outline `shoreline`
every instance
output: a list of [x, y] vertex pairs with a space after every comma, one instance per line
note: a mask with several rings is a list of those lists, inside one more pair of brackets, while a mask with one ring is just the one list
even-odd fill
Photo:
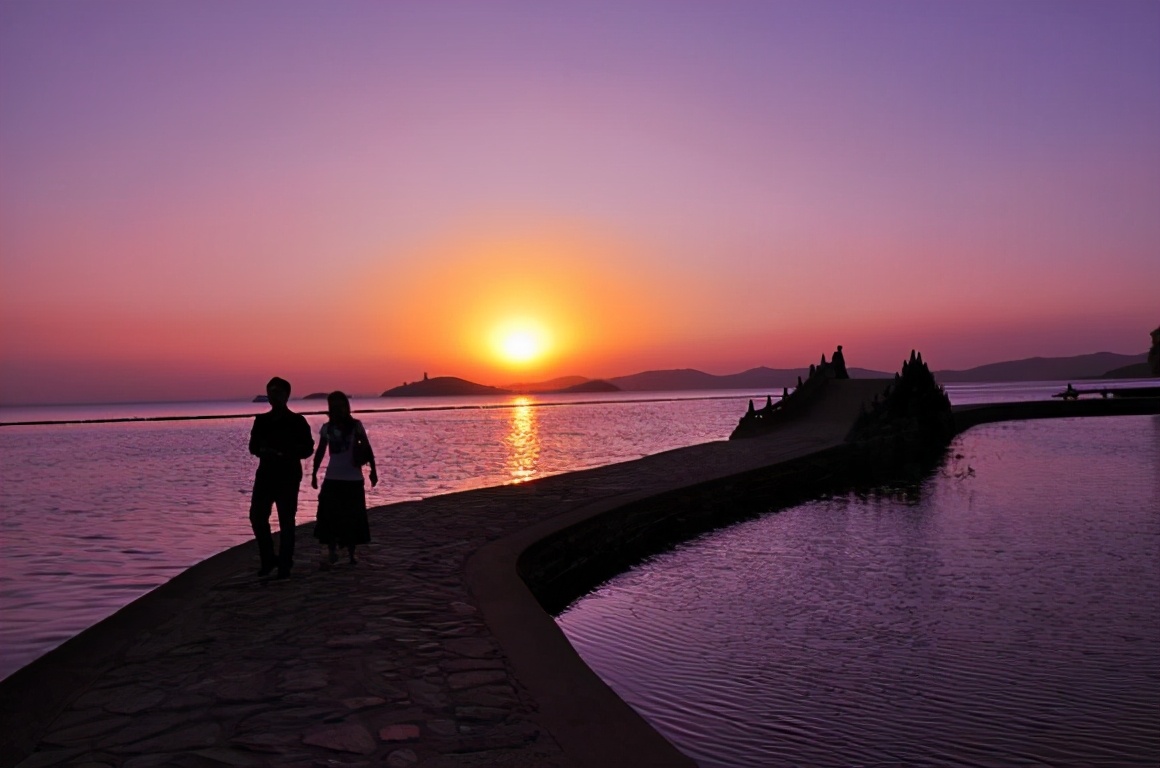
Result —
[[[648, 550], [748, 513], [738, 499], [786, 500], [849, 480], [849, 470], [873, 474], [875, 466], [844, 440], [851, 416], [848, 404], [824, 410], [765, 439], [701, 444], [614, 465], [544, 478], [527, 484], [462, 492], [372, 509], [375, 540], [357, 569], [305, 573], [279, 585], [252, 578], [253, 543], [242, 544], [203, 561], [0, 682], [1, 765], [15, 765], [33, 749], [54, 753], [62, 766], [98, 757], [118, 766], [136, 754], [192, 754], [242, 765], [277, 765], [306, 759], [371, 757], [436, 765], [467, 765], [468, 755], [513, 765], [692, 765], [624, 703], [579, 658], [544, 607], [566, 602]], [[955, 408], [957, 432], [982, 423], [1043, 411], [1036, 402]], [[1111, 400], [1047, 403], [1056, 416], [1108, 414]], [[272, 602], [278, 610], [239, 636], [231, 623], [241, 616], [270, 614]], [[318, 626], [319, 616], [351, 617], [334, 632]], [[292, 674], [300, 666], [315, 676], [306, 681]]]

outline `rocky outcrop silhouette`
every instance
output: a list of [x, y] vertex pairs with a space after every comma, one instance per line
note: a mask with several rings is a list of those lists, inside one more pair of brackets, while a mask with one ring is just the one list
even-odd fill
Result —
[[762, 408], [756, 409], [750, 399], [747, 413], [742, 416], [737, 426], [730, 435], [730, 440], [757, 437], [768, 433], [777, 426], [799, 416], [821, 391], [829, 380], [849, 379], [840, 345], [836, 354], [840, 366], [826, 360], [826, 355], [822, 355], [819, 364], [811, 364], [805, 381], [798, 375], [796, 387], [791, 391], [784, 386], [781, 398], [775, 402], [770, 395]]
[[904, 442], [913, 448], [940, 448], [945, 446], [955, 434], [955, 430], [949, 397], [935, 379], [920, 353], [912, 350], [909, 360], [905, 361], [881, 400], [876, 399], [860, 416], [846, 440], [855, 442], [886, 439]]

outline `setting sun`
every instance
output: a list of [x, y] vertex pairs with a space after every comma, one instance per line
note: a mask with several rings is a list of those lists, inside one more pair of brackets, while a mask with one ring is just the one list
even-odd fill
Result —
[[493, 335], [493, 347], [498, 357], [507, 364], [521, 365], [534, 362], [543, 356], [547, 350], [548, 344], [547, 333], [537, 324], [525, 321], [507, 323], [497, 328]]

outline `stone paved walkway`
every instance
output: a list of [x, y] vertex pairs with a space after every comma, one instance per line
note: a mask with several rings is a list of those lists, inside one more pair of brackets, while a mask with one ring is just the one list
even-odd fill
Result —
[[[299, 532], [300, 560], [291, 580], [257, 580], [255, 548], [249, 543], [195, 567], [206, 586], [182, 595], [177, 610], [161, 611], [142, 632], [119, 614], [106, 621], [99, 641], [82, 635], [69, 652], [85, 659], [85, 642], [102, 644], [91, 665], [75, 665], [66, 702], [42, 722], [16, 722], [21, 703], [8, 701], [0, 729], [10, 743], [31, 742], [31, 748], [0, 757], [0, 765], [148, 768], [159, 766], [218, 768], [225, 766], [375, 766], [441, 768], [468, 766], [563, 766], [584, 764], [558, 736], [568, 725], [541, 710], [536, 693], [522, 683], [508, 650], [500, 645], [472, 593], [464, 564], [483, 545], [584, 506], [616, 504], [617, 497], [668, 490], [809, 454], [841, 442], [863, 394], [769, 438], [701, 445], [612, 466], [548, 478], [525, 485], [485, 489], [373, 509], [372, 544], [360, 550], [360, 563], [321, 569], [308, 525]], [[51, 653], [35, 671], [54, 689], [63, 685]], [[634, 765], [632, 742], [620, 746], [623, 765]], [[163, 602], [151, 593], [137, 609]], [[521, 589], [513, 569], [511, 589]], [[601, 712], [592, 712], [599, 733]]]

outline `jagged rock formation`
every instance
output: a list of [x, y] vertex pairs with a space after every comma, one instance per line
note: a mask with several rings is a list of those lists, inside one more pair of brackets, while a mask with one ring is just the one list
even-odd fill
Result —
[[913, 448], [946, 446], [955, 433], [950, 401], [944, 390], [937, 382], [919, 353], [912, 350], [909, 360], [905, 362], [881, 400], [877, 399], [860, 416], [846, 440], [853, 442], [863, 442], [877, 440], [899, 440]]
[[827, 362], [823, 353], [819, 364], [810, 366], [808, 376], [804, 382], [799, 375], [795, 388], [791, 391], [784, 387], [781, 399], [775, 403], [771, 396], [767, 396], [767, 401], [761, 409], [756, 409], [750, 399], [748, 410], [731, 434], [729, 440], [756, 437], [766, 434], [777, 426], [797, 417], [812, 402], [825, 386], [827, 382], [839, 378], [848, 378], [843, 360], [840, 368]]

